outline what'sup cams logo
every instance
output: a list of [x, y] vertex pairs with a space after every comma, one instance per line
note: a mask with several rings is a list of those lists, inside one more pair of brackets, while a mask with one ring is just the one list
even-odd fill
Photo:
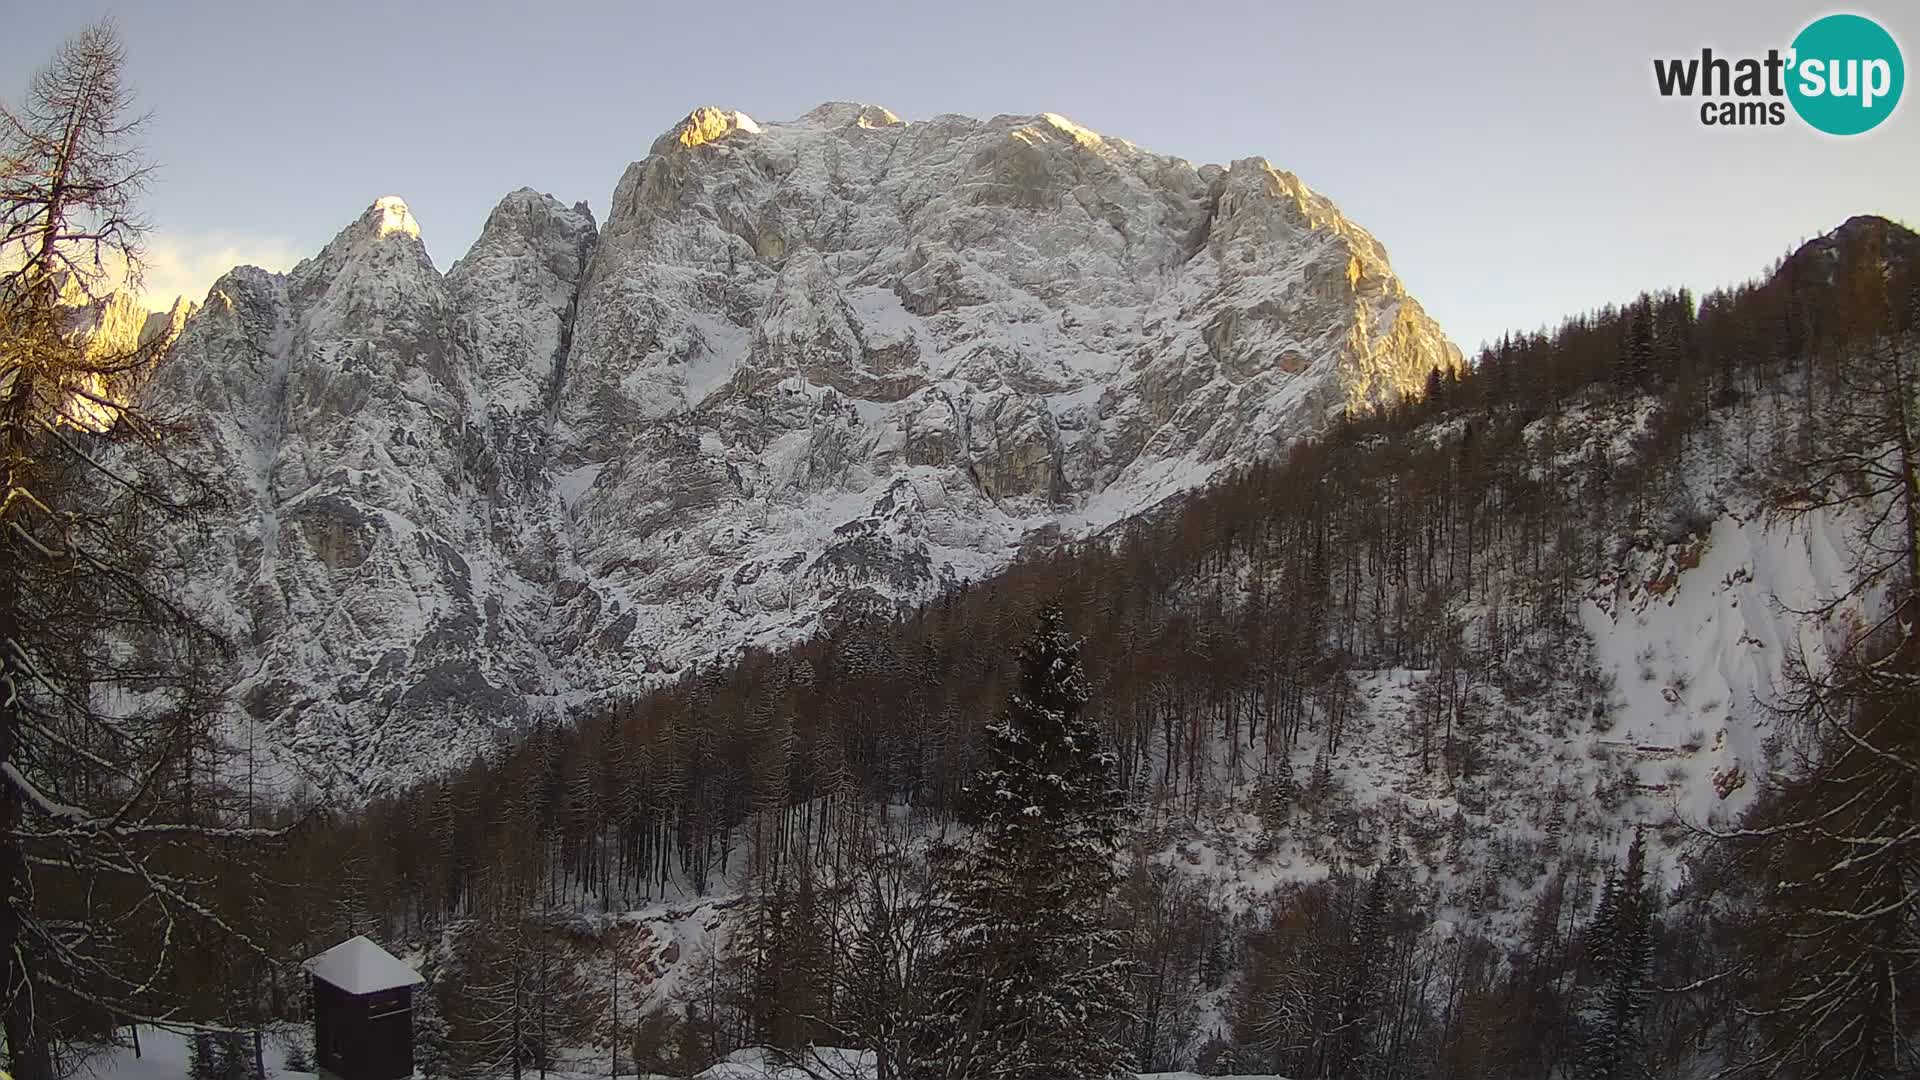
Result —
[[1698, 57], [1653, 60], [1655, 84], [1662, 97], [1700, 98], [1699, 119], [1706, 126], [1776, 126], [1785, 124], [1788, 104], [1805, 123], [1829, 135], [1859, 135], [1881, 125], [1896, 109], [1905, 83], [1901, 52], [1891, 35], [1874, 20], [1854, 14], [1833, 14], [1814, 21], [1801, 30], [1787, 50], [1769, 49], [1764, 57], [1729, 58], [1704, 47]]

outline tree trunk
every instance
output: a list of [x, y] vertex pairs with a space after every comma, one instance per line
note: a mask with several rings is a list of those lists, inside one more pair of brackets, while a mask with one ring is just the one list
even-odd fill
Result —
[[[4, 1028], [8, 1044], [12, 1078], [16, 1080], [54, 1080], [50, 1050], [47, 1041], [31, 1020], [31, 999], [25, 990], [16, 994], [4, 1020]], [[8, 965], [9, 980], [14, 977], [16, 967], [11, 961]]]
[[[9, 783], [0, 792], [0, 888], [5, 890], [5, 901], [0, 903], [0, 956], [5, 957], [0, 993], [5, 1009], [0, 1025], [4, 1030], [13, 1080], [53, 1080], [51, 1053], [44, 1033], [35, 1022], [34, 1010], [37, 999], [32, 972], [20, 944], [28, 894], [26, 864], [18, 836], [22, 815], [22, 793]], [[11, 763], [16, 752], [19, 716], [11, 700], [18, 682], [18, 669], [9, 654], [0, 658], [0, 763]], [[15, 589], [9, 573], [7, 585], [0, 586], [0, 642], [14, 637], [11, 618]]]

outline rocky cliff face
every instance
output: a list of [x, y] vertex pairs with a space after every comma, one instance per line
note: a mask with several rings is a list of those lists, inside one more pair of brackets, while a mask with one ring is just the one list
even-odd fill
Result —
[[360, 787], [447, 764], [483, 745], [489, 733], [555, 708], [556, 679], [542, 647], [547, 602], [537, 567], [552, 554], [529, 549], [560, 517], [544, 474], [544, 403], [551, 395], [571, 286], [595, 234], [589, 214], [522, 191], [503, 200], [471, 254], [443, 278], [429, 262], [411, 214], [399, 199], [382, 199], [317, 255], [282, 276], [242, 267], [218, 281], [149, 390], [156, 403], [189, 403], [205, 428], [204, 465], [227, 481], [229, 515], [201, 560], [202, 593], [245, 649], [234, 697], [296, 765], [320, 767], [322, 780]]
[[1258, 158], [1200, 167], [1085, 130], [1056, 115], [904, 122], [876, 106], [825, 104], [792, 123], [761, 125], [734, 111], [697, 109], [621, 177], [604, 229], [586, 211], [522, 189], [501, 201], [472, 250], [443, 276], [430, 264], [405, 204], [386, 198], [286, 276], [241, 267], [218, 283], [147, 392], [152, 401], [197, 413], [207, 436], [199, 453], [232, 487], [221, 540], [202, 552], [202, 593], [246, 647], [236, 698], [294, 764], [361, 792], [459, 759], [499, 731], [754, 645], [773, 646], [811, 633], [840, 611], [917, 603], [1001, 565], [1035, 537], [1075, 537], [1122, 521], [1234, 465], [1273, 453], [1343, 411], [1391, 403], [1461, 357], [1397, 281], [1379, 244], [1313, 190]]

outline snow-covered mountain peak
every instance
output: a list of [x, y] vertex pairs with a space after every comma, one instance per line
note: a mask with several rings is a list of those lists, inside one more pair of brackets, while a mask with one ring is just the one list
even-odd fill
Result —
[[845, 127], [858, 127], [867, 128], [896, 126], [904, 123], [894, 113], [882, 106], [856, 102], [834, 101], [823, 103], [799, 117], [793, 124], [824, 128]]
[[326, 261], [329, 255], [346, 256], [354, 251], [375, 247], [387, 242], [420, 244], [422, 238], [420, 228], [409, 207], [400, 197], [388, 195], [376, 199], [356, 219], [341, 230], [316, 259], [307, 261]]
[[493, 727], [635, 689], [699, 663], [809, 636], [846, 611], [897, 609], [1001, 567], [1025, 547], [1098, 532], [1317, 430], [1340, 410], [1392, 403], [1461, 356], [1400, 285], [1376, 241], [1300, 180], [1254, 157], [1221, 168], [1155, 154], [1050, 113], [904, 122], [880, 106], [830, 101], [789, 122], [762, 124], [737, 111], [703, 106], [669, 129], [619, 179], [606, 221], [527, 188], [502, 198], [472, 249], [443, 276], [432, 265], [404, 202], [384, 198], [289, 275], [230, 274], [208, 312], [190, 321], [165, 391], [216, 415], [213, 457], [236, 475], [234, 543], [209, 594], [240, 598], [228, 619], [259, 646], [236, 693], [303, 760], [323, 751], [352, 783], [371, 784], [464, 757]]
[[[448, 273], [449, 280], [464, 271], [471, 275], [482, 261], [531, 259], [571, 281], [579, 276], [581, 259], [597, 237], [598, 227], [589, 205], [584, 200], [568, 206], [549, 195], [524, 186], [504, 196], [489, 215], [477, 240], [465, 255]], [[513, 266], [496, 268], [508, 274], [516, 272]]]
[[297, 264], [287, 275], [292, 298], [301, 306], [334, 308], [340, 318], [351, 322], [370, 311], [392, 305], [415, 309], [426, 294], [439, 292], [441, 279], [421, 239], [419, 226], [404, 202], [394, 195], [378, 199], [335, 236], [318, 255]]
[[762, 129], [751, 117], [740, 111], [710, 106], [700, 106], [655, 141], [649, 153], [655, 155], [670, 152], [676, 148], [689, 149], [717, 141], [736, 131], [757, 135]]
[[1104, 136], [1084, 127], [1057, 113], [1046, 112], [1039, 115], [1039, 120], [1053, 129], [1066, 135], [1081, 145], [1091, 147], [1102, 145], [1105, 141]]
[[369, 210], [368, 215], [375, 218], [374, 226], [377, 237], [384, 237], [396, 233], [401, 233], [416, 239], [420, 237], [418, 225], [404, 200], [397, 196], [384, 196], [377, 200]]

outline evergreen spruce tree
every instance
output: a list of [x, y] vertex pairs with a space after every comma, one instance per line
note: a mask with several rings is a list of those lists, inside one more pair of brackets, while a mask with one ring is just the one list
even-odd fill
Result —
[[1568, 796], [1564, 786], [1557, 783], [1549, 805], [1548, 817], [1543, 829], [1550, 845], [1550, 849], [1556, 852], [1564, 850], [1568, 821]]
[[1636, 829], [1624, 870], [1608, 879], [1588, 932], [1589, 979], [1581, 1014], [1581, 1036], [1575, 1050], [1575, 1075], [1582, 1080], [1613, 1080], [1638, 1075], [1634, 1064], [1644, 1055], [1642, 1024], [1651, 972], [1653, 941], [1653, 896], [1644, 871], [1644, 834]]
[[1275, 827], [1286, 823], [1297, 794], [1297, 782], [1289, 756], [1283, 755], [1279, 760], [1263, 809], [1271, 819], [1270, 823]]
[[203, 1030], [194, 1032], [189, 1049], [188, 1064], [188, 1077], [192, 1080], [253, 1080], [252, 1054], [245, 1034], [240, 1032]]
[[1644, 388], [1651, 379], [1654, 366], [1654, 343], [1653, 320], [1650, 300], [1644, 297], [1634, 310], [1616, 369], [1616, 382], [1622, 389], [1635, 390]]
[[[1339, 1015], [1334, 1039], [1329, 1040], [1329, 1048], [1337, 1051], [1338, 1059], [1328, 1063], [1327, 1074], [1337, 1077], [1359, 1077], [1371, 1075], [1376, 1062], [1371, 1060], [1372, 1038], [1377, 1034], [1378, 1016], [1385, 1000], [1386, 953], [1391, 947], [1388, 941], [1388, 923], [1397, 902], [1398, 882], [1404, 874], [1404, 850], [1394, 847], [1392, 860], [1375, 873], [1351, 922], [1342, 965]], [[1355, 887], [1354, 900], [1360, 900], [1360, 891]]]
[[218, 1074], [222, 1080], [255, 1080], [251, 1047], [251, 1041], [245, 1033], [236, 1031], [221, 1032], [218, 1038]]
[[1049, 604], [1040, 614], [1035, 633], [1021, 651], [1020, 685], [988, 732], [987, 764], [963, 791], [962, 816], [973, 831], [968, 843], [944, 854], [946, 944], [935, 966], [930, 1009], [920, 1034], [930, 1072], [954, 1080], [1105, 1080], [1125, 1074], [1133, 1063], [1121, 1039], [1129, 1016], [1129, 971], [1118, 936], [1102, 924], [1102, 907], [1120, 880], [1114, 858], [1122, 835], [1124, 796], [1117, 783], [1116, 761], [1084, 711], [1090, 696], [1076, 641], [1068, 634], [1062, 609]]
[[1256, 787], [1254, 809], [1263, 827], [1262, 843], [1269, 852], [1279, 844], [1281, 831], [1288, 825], [1292, 809], [1297, 796], [1297, 782], [1289, 759], [1283, 755], [1272, 773], [1260, 781]]
[[1315, 812], [1319, 812], [1321, 803], [1331, 794], [1333, 781], [1330, 761], [1324, 747], [1317, 754], [1310, 776], [1310, 790], [1314, 803]]

